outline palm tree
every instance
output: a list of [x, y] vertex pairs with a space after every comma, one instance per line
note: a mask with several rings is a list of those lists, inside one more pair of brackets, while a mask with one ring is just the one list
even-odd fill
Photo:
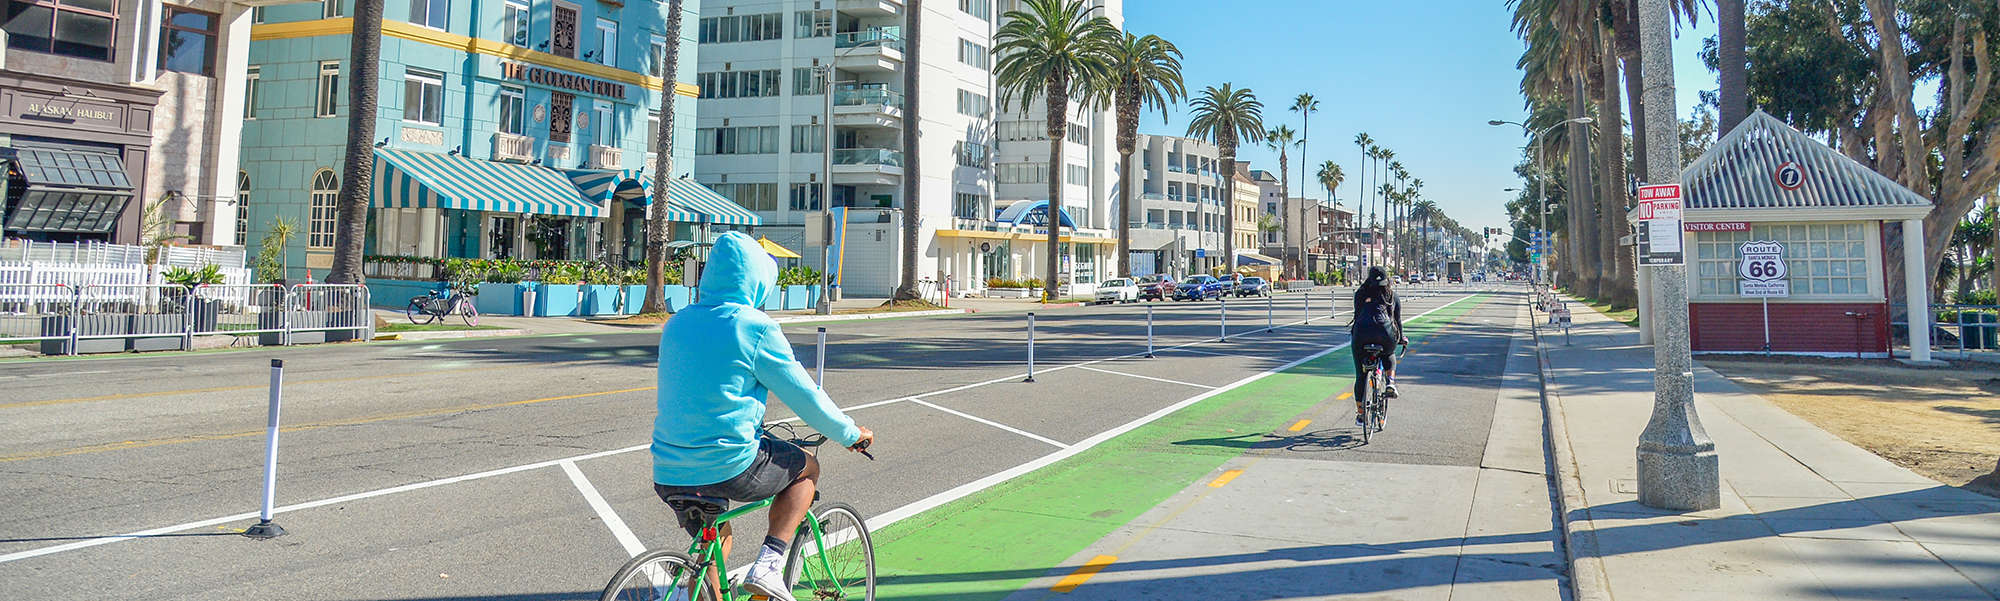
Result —
[[361, 284], [368, 209], [371, 201], [374, 158], [374, 134], [376, 130], [378, 75], [380, 68], [380, 58], [383, 0], [356, 0], [347, 73], [349, 88], [348, 126], [336, 218], [334, 256], [327, 283]]
[[[1363, 192], [1357, 196], [1356, 202], [1357, 218], [1357, 229], [1365, 224], [1365, 199], [1367, 187], [1368, 162], [1371, 156], [1370, 150], [1375, 140], [1364, 131], [1355, 137], [1354, 142], [1361, 153], [1363, 160], [1359, 166], [1358, 185]], [[1365, 265], [1366, 255], [1364, 251], [1360, 256]], [[1359, 243], [1360, 237], [1358, 233], [1356, 239]]]
[[1395, 175], [1390, 167], [1397, 164], [1394, 151], [1383, 147], [1379, 153], [1378, 162], [1381, 166], [1378, 172], [1378, 181], [1381, 185], [1380, 203], [1378, 207], [1378, 216], [1385, 210], [1389, 212], [1388, 217], [1382, 220], [1384, 239], [1384, 252], [1383, 263], [1388, 263], [1387, 253], [1392, 247], [1391, 242], [1401, 242], [1389, 234], [1393, 225], [1391, 220], [1395, 212], [1391, 209], [1393, 188], [1387, 185], [1387, 180]]
[[678, 69], [678, 53], [680, 48], [683, 0], [669, 0], [666, 43], [659, 67], [663, 85], [661, 93], [659, 125], [654, 133], [659, 152], [655, 153], [653, 196], [646, 219], [645, 261], [646, 265], [646, 290], [640, 313], [663, 313], [667, 311], [663, 295], [669, 232], [668, 213], [673, 141], [675, 91]]
[[1220, 89], [1210, 86], [1204, 89], [1203, 93], [1192, 101], [1191, 121], [1187, 132], [1188, 136], [1209, 141], [1217, 145], [1222, 169], [1223, 190], [1221, 206], [1225, 207], [1224, 214], [1224, 250], [1226, 267], [1233, 273], [1236, 266], [1235, 245], [1234, 192], [1236, 167], [1235, 153], [1240, 142], [1258, 143], [1264, 139], [1265, 132], [1261, 118], [1262, 105], [1249, 88], [1236, 89], [1226, 82]]
[[[1282, 124], [1266, 132], [1266, 146], [1280, 153], [1281, 192], [1279, 229], [1284, 229], [1282, 217], [1282, 206], [1289, 199], [1288, 150], [1297, 138], [1297, 134], [1287, 126]], [[1291, 256], [1289, 234], [1288, 229], [1281, 237], [1281, 247], [1285, 250], [1280, 254], [1285, 256], [1287, 273], [1296, 278], [1295, 262]]]
[[1087, 102], [1112, 74], [1111, 48], [1120, 41], [1120, 32], [1106, 19], [1078, 0], [1024, 0], [1025, 10], [1010, 11], [996, 35], [995, 51], [1002, 55], [995, 76], [1004, 109], [1018, 96], [1024, 110], [1037, 99], [1045, 100], [1047, 135], [1050, 145], [1047, 212], [1048, 230], [1044, 300], [1054, 301], [1060, 287], [1060, 231], [1064, 166], [1062, 149], [1066, 139], [1068, 110], [1072, 98]]
[[1746, 0], [1716, 0], [1718, 39], [1719, 94], [1717, 99], [1720, 106], [1720, 119], [1718, 123], [1718, 134], [1726, 134], [1745, 118], [1748, 112]]
[[1389, 173], [1396, 181], [1396, 187], [1389, 197], [1390, 203], [1389, 211], [1393, 236], [1396, 250], [1396, 266], [1399, 272], [1408, 273], [1408, 251], [1406, 221], [1403, 211], [1404, 206], [1408, 199], [1406, 182], [1409, 176], [1400, 161], [1392, 161], [1389, 165]]
[[1111, 76], [1104, 81], [1111, 88], [1100, 96], [1111, 96], [1117, 117], [1117, 147], [1120, 157], [1120, 173], [1123, 180], [1119, 185], [1118, 275], [1130, 275], [1130, 223], [1132, 216], [1132, 157], [1136, 150], [1138, 124], [1144, 108], [1161, 109], [1163, 123], [1166, 122], [1165, 107], [1187, 96], [1181, 73], [1181, 52], [1170, 42], [1154, 35], [1136, 36], [1127, 32], [1120, 43], [1111, 47]]
[[[1291, 110], [1300, 113], [1302, 118], [1302, 127], [1299, 141], [1301, 164], [1301, 178], [1302, 182], [1306, 179], [1304, 172], [1307, 164], [1307, 156], [1306, 147], [1309, 137], [1309, 127], [1310, 115], [1319, 110], [1319, 101], [1310, 93], [1302, 93], [1295, 97]], [[1304, 265], [1305, 252], [1301, 247], [1300, 254], [1299, 270], [1294, 277], [1301, 277], [1306, 276], [1308, 271]], [[1305, 227], [1301, 222], [1300, 227], [1300, 239], [1303, 246]], [[1302, 221], [1304, 217], [1304, 203], [1300, 203], [1299, 210]]]
[[[904, 68], [903, 73], [904, 92], [902, 140], [903, 158], [902, 190], [904, 219], [901, 225], [902, 253], [899, 285], [891, 299], [895, 301], [909, 301], [922, 297], [918, 287], [917, 272], [921, 195], [921, 181], [920, 160], [924, 153], [919, 152], [918, 125], [922, 123], [919, 113], [921, 103], [914, 99], [920, 98], [920, 68]], [[903, 49], [905, 65], [920, 65], [922, 0], [906, 0]], [[827, 86], [833, 83], [830, 76]]]
[[[1327, 202], [1333, 206], [1337, 206], [1337, 189], [1344, 180], [1345, 175], [1341, 167], [1333, 161], [1329, 160], [1323, 162], [1317, 173], [1318, 181], [1327, 191]], [[1304, 248], [1305, 238], [1301, 237], [1302, 246], [1301, 251], [1302, 255], [1310, 256]], [[1338, 250], [1337, 242], [1334, 249]], [[1303, 215], [1303, 207], [1300, 214]]]

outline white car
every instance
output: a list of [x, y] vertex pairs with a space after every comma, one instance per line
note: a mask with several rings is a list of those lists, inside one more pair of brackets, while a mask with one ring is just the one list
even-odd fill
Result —
[[1109, 304], [1133, 302], [1138, 302], [1140, 291], [1134, 280], [1127, 278], [1118, 278], [1104, 281], [1098, 286], [1095, 297], [1096, 302], [1100, 304]]

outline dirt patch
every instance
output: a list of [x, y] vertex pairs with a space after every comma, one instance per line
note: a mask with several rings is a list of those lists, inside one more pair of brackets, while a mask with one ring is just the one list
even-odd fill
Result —
[[613, 319], [591, 320], [591, 323], [618, 326], [642, 327], [649, 326], [657, 326], [665, 323], [667, 319], [671, 317], [671, 313], [652, 313], [650, 314], [642, 314]]
[[1703, 357], [1702, 363], [1790, 412], [1892, 462], [1939, 481], [2000, 498], [2000, 366], [1960, 362], [1947, 369], [1919, 369], [1886, 360], [1852, 360], [1803, 357]]
[[940, 310], [946, 308], [922, 299], [913, 299], [911, 300], [890, 300], [872, 309], [865, 309], [851, 312], [859, 313], [868, 312], [887, 312], [920, 311]]

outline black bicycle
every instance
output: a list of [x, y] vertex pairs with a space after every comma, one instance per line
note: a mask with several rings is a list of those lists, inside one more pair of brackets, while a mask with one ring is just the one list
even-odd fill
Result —
[[423, 325], [441, 321], [454, 314], [458, 314], [467, 326], [477, 326], [479, 316], [474, 304], [472, 296], [465, 294], [459, 286], [448, 285], [427, 295], [412, 298], [406, 308], [406, 315], [413, 324]]
[[[1382, 431], [1386, 416], [1388, 400], [1382, 391], [1386, 380], [1381, 359], [1387, 349], [1378, 344], [1367, 344], [1359, 348], [1364, 358], [1361, 373], [1357, 376], [1365, 379], [1365, 384], [1361, 389], [1365, 397], [1357, 400], [1357, 404], [1361, 412], [1363, 426], [1361, 430], [1364, 445], [1370, 441], [1372, 433]], [[1400, 345], [1406, 352], [1407, 344]]]

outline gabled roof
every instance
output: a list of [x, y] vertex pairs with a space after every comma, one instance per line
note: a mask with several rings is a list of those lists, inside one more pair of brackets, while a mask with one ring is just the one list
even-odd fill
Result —
[[[1748, 117], [1681, 173], [1686, 209], [1781, 209], [1804, 208], [1932, 207], [1931, 201], [1760, 110]], [[1797, 163], [1803, 175], [1796, 189], [1787, 189], [1778, 183], [1778, 170], [1787, 163]]]

